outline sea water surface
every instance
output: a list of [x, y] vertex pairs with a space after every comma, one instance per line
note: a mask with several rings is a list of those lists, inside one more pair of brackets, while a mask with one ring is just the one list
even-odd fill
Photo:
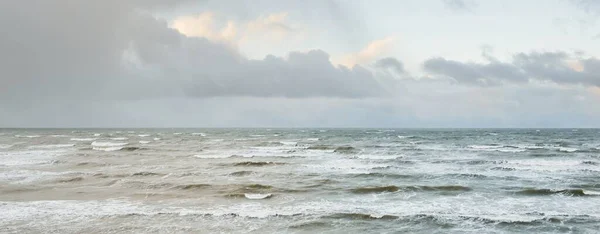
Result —
[[234, 129], [1, 129], [0, 134], [0, 233], [9, 233], [272, 233], [596, 233], [600, 228], [600, 130], [592, 129]]

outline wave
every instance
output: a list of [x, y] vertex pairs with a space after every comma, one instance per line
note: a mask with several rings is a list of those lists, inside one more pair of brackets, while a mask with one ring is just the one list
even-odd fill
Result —
[[560, 152], [565, 152], [570, 153], [579, 151], [580, 150], [576, 148], [564, 147], [560, 147], [556, 150]]
[[128, 138], [126, 137], [113, 137], [115, 138], [110, 138], [111, 140], [115, 140], [119, 141], [128, 140]]
[[374, 193], [393, 192], [399, 191], [400, 189], [400, 187], [394, 186], [383, 186], [379, 187], [362, 187], [349, 190], [353, 193], [359, 194]]
[[149, 134], [140, 134], [137, 136], [142, 137], [148, 137], [151, 135]]
[[115, 147], [124, 146], [128, 144], [129, 143], [121, 142], [101, 142], [95, 141], [91, 143], [91, 146], [98, 147]]
[[190, 135], [198, 135], [204, 137], [208, 135], [205, 133], [193, 133]]
[[72, 147], [75, 145], [73, 144], [56, 144], [52, 145], [39, 145], [29, 146], [29, 148], [34, 149], [48, 149], [65, 148]]
[[260, 162], [248, 161], [246, 162], [242, 162], [234, 163], [233, 166], [239, 166], [256, 167], [263, 166], [278, 165], [282, 165], [286, 163], [272, 162]]
[[148, 172], [137, 172], [130, 175], [134, 177], [151, 176], [163, 176], [167, 175], [162, 173]]
[[600, 165], [600, 163], [593, 161], [583, 161], [582, 164], [587, 165]]
[[0, 149], [6, 149], [10, 148], [14, 146], [14, 144], [9, 144], [11, 145], [5, 144], [0, 144]]
[[237, 172], [233, 172], [227, 175], [234, 176], [245, 176], [253, 174], [255, 172], [249, 171], [235, 171]]
[[361, 174], [354, 174], [353, 177], [358, 178], [392, 178], [396, 179], [405, 178], [413, 178], [417, 176], [415, 175], [396, 174], [388, 173], [365, 173]]
[[318, 141], [321, 139], [319, 138], [306, 138], [305, 141]]
[[72, 177], [74, 178], [62, 179], [61, 179], [56, 182], [63, 183], [69, 183], [82, 181], [85, 179], [82, 177]]
[[150, 143], [150, 141], [139, 141], [140, 144], [146, 144]]
[[334, 152], [339, 153], [351, 153], [356, 152], [356, 148], [349, 146], [341, 146], [337, 147], [334, 151]]
[[299, 142], [287, 141], [282, 141], [278, 142], [281, 143], [283, 145], [292, 146], [296, 146], [298, 143]]
[[323, 216], [322, 217], [322, 218], [329, 219], [340, 219], [361, 220], [392, 220], [400, 218], [398, 217], [400, 216], [390, 215], [378, 215], [374, 214], [354, 213], [337, 213], [329, 215]]
[[74, 141], [86, 142], [93, 141], [94, 141], [98, 138], [72, 138], [69, 140]]
[[526, 189], [516, 192], [516, 194], [523, 195], [535, 196], [554, 195], [575, 196], [589, 196], [592, 194], [586, 194], [583, 189], [566, 189], [562, 190], [542, 189]]
[[527, 151], [527, 148], [523, 148], [516, 146], [509, 145], [505, 146], [506, 145], [489, 144], [491, 145], [470, 145], [466, 147], [470, 149], [477, 151], [493, 151], [511, 153], [516, 153], [523, 152]]
[[352, 189], [350, 191], [357, 194], [376, 193], [390, 192], [405, 191], [415, 191], [413, 192], [422, 191], [443, 191], [447, 192], [456, 191], [471, 191], [472, 189], [468, 187], [456, 185], [445, 185], [441, 186], [408, 186], [404, 187], [392, 186], [370, 187], [363, 187]]
[[101, 151], [110, 152], [114, 151], [118, 151], [124, 148], [125, 147], [92, 147], [92, 150]]
[[[247, 185], [223, 185], [221, 186], [228, 187], [238, 188], [249, 189], [255, 189], [259, 190], [262, 189], [272, 189], [273, 187], [268, 185], [256, 184], [249, 184]], [[185, 185], [179, 185], [174, 188], [179, 189], [186, 190], [197, 189], [204, 189], [208, 188], [215, 187], [215, 185], [207, 184], [187, 184]]]
[[118, 146], [114, 147], [92, 147], [92, 150], [109, 152], [118, 151], [135, 151], [144, 149], [146, 148], [134, 147], [129, 147]]
[[314, 146], [310, 146], [306, 149], [309, 150], [331, 150], [335, 149], [335, 147], [327, 145], [312, 145]]
[[251, 200], [258, 200], [272, 198], [273, 196], [274, 195], [270, 193], [264, 194], [259, 194], [247, 193], [243, 193], [244, 197]]
[[38, 138], [42, 136], [38, 135], [15, 135], [15, 137], [20, 138]]

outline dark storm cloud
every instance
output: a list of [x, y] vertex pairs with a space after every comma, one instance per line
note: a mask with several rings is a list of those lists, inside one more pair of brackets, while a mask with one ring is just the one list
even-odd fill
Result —
[[514, 55], [511, 63], [503, 63], [495, 59], [488, 57], [489, 63], [479, 63], [469, 62], [465, 63], [441, 58], [433, 58], [429, 59], [424, 62], [424, 69], [428, 72], [433, 74], [451, 78], [460, 83], [472, 85], [497, 85], [507, 83], [521, 83], [533, 80], [548, 81], [560, 84], [578, 84], [592, 86], [600, 86], [600, 60], [595, 58], [581, 59], [573, 58], [564, 52], [532, 52], [530, 53], [521, 53]]
[[382, 91], [380, 83], [369, 71], [360, 67], [349, 69], [332, 65], [326, 52], [316, 50], [305, 53], [295, 52], [284, 58], [269, 56], [262, 60], [250, 60], [241, 55], [231, 46], [199, 38], [187, 37], [168, 27], [167, 22], [149, 15], [146, 10], [159, 7], [171, 7], [188, 1], [120, 1], [33, 0], [29, 1], [1, 1], [0, 6], [0, 25], [3, 35], [0, 39], [0, 91], [3, 101], [24, 99], [55, 98], [86, 98], [97, 99], [118, 98], [139, 99], [169, 96], [271, 96], [294, 97], [324, 96], [357, 97], [380, 95]]

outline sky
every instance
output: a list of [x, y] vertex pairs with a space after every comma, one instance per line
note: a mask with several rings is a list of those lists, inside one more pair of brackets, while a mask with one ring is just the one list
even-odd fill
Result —
[[0, 127], [320, 127], [427, 128], [559, 128], [600, 127], [600, 1], [592, 0], [323, 0], [116, 0], [94, 1], [62, 0], [0, 1]]

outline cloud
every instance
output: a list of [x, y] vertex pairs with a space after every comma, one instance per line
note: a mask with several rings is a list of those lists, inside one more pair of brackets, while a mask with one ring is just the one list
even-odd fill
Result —
[[596, 0], [570, 0], [574, 5], [585, 11], [590, 14], [600, 14], [600, 2]]
[[[240, 29], [228, 23], [222, 27], [212, 27], [214, 15], [207, 14], [185, 19], [180, 28], [184, 28], [189, 35], [185, 35], [170, 27], [168, 22], [147, 13], [144, 8], [172, 6], [160, 1], [145, 2], [108, 0], [90, 3], [70, 0], [40, 1], [22, 2], [0, 2], [0, 23], [4, 36], [0, 37], [0, 97], [3, 102], [18, 106], [25, 102], [32, 103], [40, 99], [80, 99], [99, 100], [148, 99], [170, 97], [208, 97], [223, 96], [290, 97], [360, 97], [384, 95], [380, 78], [376, 79], [373, 74], [360, 66], [351, 69], [334, 67], [326, 52], [318, 50], [303, 53], [294, 51], [286, 57], [271, 56], [258, 60], [248, 59], [224, 41], [239, 35]], [[249, 23], [249, 30], [256, 33], [271, 31], [282, 32], [288, 30], [283, 24], [287, 14], [277, 14], [260, 18]]]
[[385, 71], [392, 72], [394, 75], [399, 76], [404, 75], [408, 72], [405, 71], [403, 63], [397, 59], [392, 57], [388, 57], [377, 60], [374, 65], [376, 68], [381, 69]]
[[474, 2], [467, 0], [442, 0], [444, 4], [448, 9], [459, 12], [472, 12], [475, 7], [478, 6]]
[[559, 84], [573, 85], [600, 86], [600, 75], [596, 72], [600, 71], [600, 60], [592, 57], [585, 59], [575, 56], [571, 56], [565, 52], [532, 52], [530, 53], [519, 53], [513, 56], [512, 61], [508, 63], [499, 61], [492, 57], [487, 57], [489, 63], [462, 62], [440, 58], [432, 58], [425, 61], [424, 66], [425, 71], [435, 75], [451, 78], [459, 83], [471, 85], [480, 85], [484, 86], [505, 84], [510, 83], [520, 83], [536, 81], [547, 82], [553, 82]]
[[238, 22], [231, 20], [224, 22], [218, 18], [215, 13], [208, 11], [197, 15], [188, 15], [178, 17], [170, 23], [170, 27], [189, 37], [203, 37], [212, 41], [229, 43], [233, 46], [237, 46], [241, 43], [247, 43], [255, 41], [259, 41], [263, 43], [267, 43], [280, 42], [296, 33], [300, 32], [288, 20], [288, 12], [275, 13], [266, 15], [261, 15], [257, 18], [246, 22]]
[[339, 59], [337, 63], [343, 65], [347, 67], [352, 67], [358, 64], [367, 64], [372, 62], [381, 56], [387, 54], [392, 47], [396, 37], [390, 36], [382, 39], [372, 41], [364, 48], [358, 52], [346, 55]]

